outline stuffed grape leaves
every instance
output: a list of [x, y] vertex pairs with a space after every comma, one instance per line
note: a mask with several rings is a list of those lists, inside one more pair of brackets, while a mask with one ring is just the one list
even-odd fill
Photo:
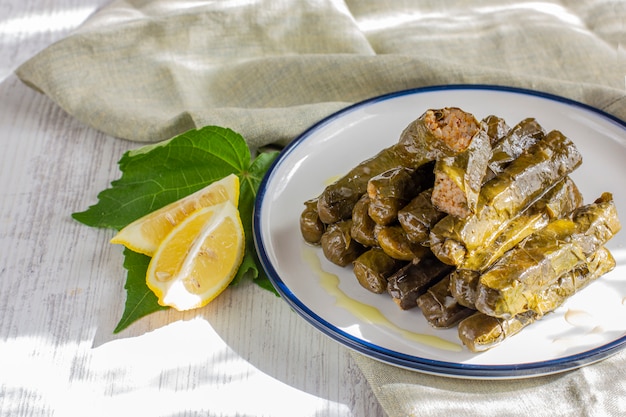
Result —
[[432, 187], [421, 192], [406, 205], [398, 211], [398, 219], [399, 223], [406, 233], [408, 240], [414, 243], [424, 244], [428, 242], [430, 230], [437, 222], [447, 215], [435, 207], [432, 202]]
[[326, 187], [318, 199], [318, 211], [320, 218], [324, 223], [328, 224], [349, 218], [352, 213], [353, 206], [366, 191], [369, 179], [376, 175], [399, 166], [415, 169], [442, 156], [451, 156], [465, 150], [478, 130], [478, 123], [474, 116], [457, 108], [444, 108], [435, 110], [428, 110], [404, 129], [397, 143], [383, 150], [373, 157], [362, 162], [337, 181]]
[[490, 266], [506, 252], [528, 236], [546, 226], [550, 219], [556, 218], [566, 215], [581, 205], [583, 201], [582, 195], [572, 179], [567, 177], [553, 187], [527, 209], [512, 219], [493, 241], [486, 245], [467, 252], [459, 268], [482, 271]]
[[415, 258], [420, 258], [430, 253], [429, 249], [423, 245], [409, 241], [408, 237], [402, 227], [396, 224], [390, 226], [380, 227], [377, 231], [377, 240], [380, 247], [390, 256], [395, 259], [407, 261], [411, 261]]
[[480, 272], [478, 271], [466, 269], [456, 269], [450, 273], [450, 291], [452, 295], [457, 301], [457, 302], [463, 306], [475, 309], [475, 304], [477, 297], [477, 291], [480, 278]]
[[448, 215], [440, 221], [432, 228], [430, 236], [430, 246], [434, 253], [444, 262], [454, 265], [461, 265], [469, 251], [490, 245], [512, 220], [556, 183], [562, 179], [580, 165], [582, 157], [572, 142], [557, 131], [552, 131], [512, 162], [497, 176], [482, 186], [476, 213], [463, 219]]
[[369, 216], [375, 223], [385, 226], [397, 220], [397, 214], [399, 209], [406, 205], [417, 192], [417, 184], [413, 177], [414, 171], [404, 167], [396, 167], [375, 176], [370, 179], [367, 186], [367, 194], [370, 200], [368, 211]]
[[433, 205], [438, 209], [453, 216], [463, 218], [475, 212], [479, 194], [492, 152], [490, 139], [487, 132], [488, 126], [481, 122], [481, 128], [464, 151], [453, 156], [440, 158], [436, 162], [434, 171], [435, 175], [435, 181], [432, 196]]
[[390, 257], [381, 248], [372, 248], [360, 255], [357, 259], [353, 261], [353, 271], [359, 283], [365, 288], [372, 292], [380, 294], [387, 290], [387, 278], [395, 272], [396, 272], [400, 265], [400, 262]]
[[507, 252], [485, 272], [481, 276], [478, 286], [478, 293], [475, 305], [478, 310], [491, 316], [509, 318], [528, 309], [529, 303], [533, 296], [557, 280], [560, 275], [574, 268], [602, 246], [616, 233], [621, 229], [612, 197], [609, 193], [605, 193], [595, 202], [576, 209], [571, 216], [550, 221], [547, 226], [531, 235], [515, 247]]
[[300, 217], [300, 230], [303, 237], [308, 243], [318, 245], [325, 230], [325, 225], [319, 218], [317, 211], [317, 199], [313, 199], [305, 202], [305, 208]]
[[490, 140], [492, 147], [510, 132], [511, 128], [504, 119], [495, 115], [489, 115], [481, 121], [486, 127], [486, 131]]
[[488, 164], [492, 177], [503, 171], [505, 167], [545, 136], [545, 131], [534, 118], [526, 118], [516, 125], [493, 146], [492, 155]]
[[536, 295], [531, 309], [518, 314], [510, 318], [500, 318], [487, 315], [481, 312], [477, 312], [460, 322], [458, 326], [459, 337], [465, 346], [473, 352], [485, 351], [498, 345], [506, 339], [518, 333], [524, 328], [560, 306], [571, 296], [604, 274], [612, 270], [616, 264], [612, 255], [606, 248], [602, 247], [583, 264], [563, 274], [558, 281]]
[[353, 220], [349, 219], [328, 225], [320, 240], [322, 249], [325, 257], [334, 264], [341, 266], [345, 266], [350, 264], [362, 253], [366, 250], [364, 246], [359, 243], [350, 236], [350, 231]]
[[378, 246], [376, 235], [376, 223], [371, 218], [368, 213], [369, 211], [370, 200], [367, 194], [363, 194], [363, 196], [358, 200], [353, 209], [352, 216], [351, 235], [353, 239], [365, 246], [370, 247]]
[[405, 310], [417, 307], [416, 301], [418, 297], [424, 293], [427, 289], [440, 280], [450, 272], [452, 267], [443, 263], [431, 254], [420, 259], [417, 259], [401, 268], [390, 276], [388, 279], [387, 291], [396, 303], [401, 309]]
[[429, 324], [436, 328], [449, 328], [457, 324], [458, 322], [474, 313], [474, 309], [463, 306], [453, 297], [450, 291], [450, 276], [448, 275], [440, 281], [429, 288], [425, 293], [418, 297], [417, 304]]
[[305, 202], [300, 218], [300, 232], [307, 243], [319, 245], [327, 260], [341, 267], [352, 265], [352, 271], [361, 286], [376, 294], [387, 293], [403, 311], [417, 307], [431, 326], [445, 329], [457, 325], [459, 337], [469, 350], [479, 352], [495, 346], [558, 307], [569, 297], [614, 267], [616, 262], [604, 245], [621, 229], [612, 195], [606, 192], [593, 203], [583, 205], [582, 195], [570, 175], [582, 162], [582, 157], [572, 141], [555, 129], [547, 133], [534, 118], [526, 118], [511, 128], [504, 119], [491, 114], [479, 122], [473, 115], [455, 107], [428, 110], [405, 127], [396, 143], [357, 165], [344, 176], [325, 188], [319, 196]]

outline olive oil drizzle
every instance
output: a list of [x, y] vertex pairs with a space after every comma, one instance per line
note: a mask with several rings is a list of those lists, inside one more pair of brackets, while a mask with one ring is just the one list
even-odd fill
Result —
[[336, 299], [336, 305], [343, 308], [351, 313], [360, 320], [377, 325], [384, 326], [396, 332], [406, 339], [412, 341], [425, 345], [449, 351], [462, 351], [461, 346], [436, 336], [411, 332], [398, 326], [385, 317], [380, 310], [373, 306], [359, 301], [352, 298], [339, 288], [340, 279], [337, 275], [324, 271], [321, 266], [321, 262], [315, 252], [308, 248], [303, 251], [303, 257], [310, 266], [319, 275], [321, 287]]

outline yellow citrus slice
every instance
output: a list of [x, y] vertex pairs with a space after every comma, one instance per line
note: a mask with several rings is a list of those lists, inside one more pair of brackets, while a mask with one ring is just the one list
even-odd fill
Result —
[[180, 311], [187, 310], [204, 306], [222, 292], [230, 283], [236, 274], [244, 256], [244, 234], [238, 210], [229, 200], [224, 203], [200, 209], [189, 216], [171, 231], [158, 248], [149, 265], [146, 278], [147, 286], [157, 295], [159, 304], [173, 307]]
[[188, 216], [199, 209], [228, 201], [237, 206], [239, 197], [239, 179], [236, 175], [232, 174], [222, 179], [212, 183], [198, 191], [146, 215], [136, 220], [125, 227], [110, 241], [114, 244], [121, 244], [132, 250], [149, 256], [153, 256], [159, 245], [173, 228]]

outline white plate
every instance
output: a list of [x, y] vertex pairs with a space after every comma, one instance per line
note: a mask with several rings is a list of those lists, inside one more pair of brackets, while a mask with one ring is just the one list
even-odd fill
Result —
[[[619, 233], [607, 244], [617, 261], [616, 269], [571, 298], [560, 308], [493, 349], [479, 354], [469, 352], [459, 341], [456, 329], [436, 330], [429, 326], [418, 309], [403, 311], [386, 295], [373, 294], [359, 286], [350, 268], [340, 268], [326, 261], [320, 249], [306, 244], [300, 235], [299, 220], [304, 201], [318, 196], [329, 182], [396, 141], [404, 128], [427, 109], [456, 106], [472, 113], [479, 119], [491, 114], [503, 117], [511, 127], [526, 117], [534, 117], [547, 130], [558, 129], [573, 140], [583, 155], [583, 164], [572, 175], [588, 203], [605, 191], [613, 192], [618, 211], [626, 217], [626, 193], [623, 186], [626, 175], [626, 123], [588, 106], [559, 97], [526, 90], [488, 86], [444, 86], [405, 91], [379, 97], [351, 106], [321, 121], [291, 143], [281, 154], [264, 179], [257, 198], [254, 219], [255, 242], [263, 266], [277, 290], [296, 312], [322, 332], [346, 346], [371, 357], [401, 367], [434, 374], [466, 378], [518, 378], [561, 372], [601, 360], [626, 346], [626, 232]], [[354, 308], [355, 303], [376, 308], [381, 314], [377, 319], [372, 309], [364, 314]], [[332, 280], [337, 280], [339, 286], [333, 289]]]

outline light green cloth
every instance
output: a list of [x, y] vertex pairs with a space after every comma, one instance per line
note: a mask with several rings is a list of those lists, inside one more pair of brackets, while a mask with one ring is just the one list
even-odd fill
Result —
[[72, 116], [112, 136], [141, 141], [159, 141], [189, 129], [210, 124], [229, 127], [242, 134], [254, 147], [273, 142], [284, 144], [323, 117], [351, 103], [396, 90], [439, 84], [482, 83], [525, 87], [565, 96], [595, 106], [626, 120], [626, 58], [625, 3], [619, 2], [570, 0], [545, 2], [452, 0], [404, 1], [354, 0], [158, 1], [116, 1], [94, 15], [78, 32], [41, 52], [16, 71], [21, 80], [47, 94]]
[[[416, 1], [347, 0], [147, 1], [116, 1], [98, 12], [74, 34], [44, 50], [18, 69], [17, 74], [26, 83], [44, 93], [77, 119], [112, 136], [139, 141], [159, 141], [189, 129], [209, 124], [229, 127], [242, 134], [253, 147], [274, 143], [286, 144], [314, 122], [351, 103], [392, 91], [431, 85], [477, 83], [524, 87], [565, 96], [591, 105], [626, 120], [626, 2], [597, 0], [527, 1], [426, 0]], [[626, 355], [622, 353], [596, 365], [559, 375], [516, 381], [467, 381], [409, 372], [353, 354], [389, 416], [489, 415], [500, 416], [589, 416], [626, 415]]]
[[443, 416], [456, 417], [562, 417], [605, 417], [626, 415], [626, 351], [615, 356], [590, 366], [559, 374], [515, 380], [464, 380], [418, 373], [394, 367], [354, 353], [353, 357], [365, 375], [382, 407], [390, 417], [439, 417]]

